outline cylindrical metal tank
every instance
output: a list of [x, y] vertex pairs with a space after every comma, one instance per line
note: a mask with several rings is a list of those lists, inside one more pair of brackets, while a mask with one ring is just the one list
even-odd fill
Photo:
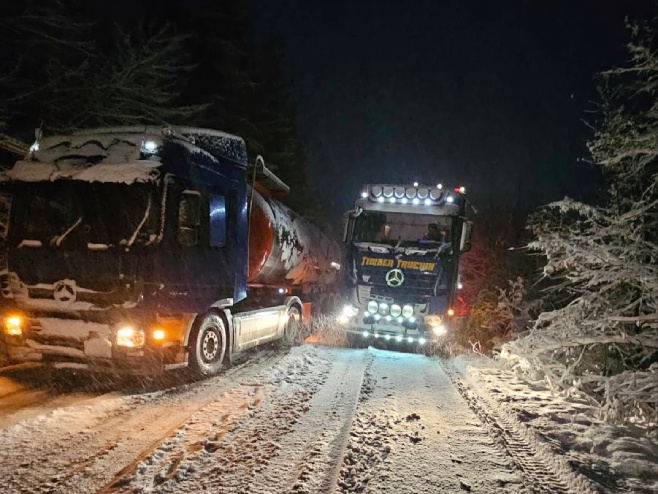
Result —
[[249, 227], [249, 269], [248, 282], [253, 284], [274, 285], [291, 285], [310, 284], [329, 285], [337, 281], [341, 260], [342, 252], [339, 244], [325, 235], [316, 227], [306, 221], [290, 209], [274, 199], [266, 198], [252, 189], [253, 196]]

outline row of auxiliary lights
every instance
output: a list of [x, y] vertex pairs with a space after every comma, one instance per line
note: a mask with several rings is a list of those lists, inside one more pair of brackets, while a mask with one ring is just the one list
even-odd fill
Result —
[[[431, 202], [438, 201], [442, 198], [449, 203], [454, 202], [454, 197], [443, 190], [440, 184], [436, 187], [432, 188], [421, 186], [416, 186], [415, 183], [413, 187], [386, 185], [375, 185], [363, 191], [361, 195], [364, 198], [371, 198], [380, 202], [388, 200], [395, 203], [397, 199], [404, 203], [410, 200], [416, 204], [422, 201], [426, 203]], [[465, 193], [465, 187], [455, 187], [455, 193]]]

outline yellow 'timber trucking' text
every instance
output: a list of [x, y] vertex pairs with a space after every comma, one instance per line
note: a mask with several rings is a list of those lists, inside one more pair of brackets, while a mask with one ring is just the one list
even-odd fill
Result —
[[435, 267], [436, 263], [432, 262], [412, 261], [407, 260], [365, 257], [363, 257], [361, 266], [385, 267], [403, 269], [425, 271], [433, 271]]

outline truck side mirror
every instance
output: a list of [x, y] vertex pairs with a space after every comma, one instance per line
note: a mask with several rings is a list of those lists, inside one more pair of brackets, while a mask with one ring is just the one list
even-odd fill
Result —
[[465, 253], [471, 251], [471, 241], [473, 226], [473, 221], [464, 221], [462, 228], [462, 233], [460, 241], [460, 253]]
[[178, 241], [181, 246], [186, 247], [196, 246], [199, 241], [199, 231], [201, 212], [201, 197], [198, 191], [187, 190], [182, 192], [178, 212], [179, 225], [178, 230]]
[[346, 243], [350, 240], [353, 228], [355, 216], [353, 210], [344, 215], [343, 220], [343, 242]]

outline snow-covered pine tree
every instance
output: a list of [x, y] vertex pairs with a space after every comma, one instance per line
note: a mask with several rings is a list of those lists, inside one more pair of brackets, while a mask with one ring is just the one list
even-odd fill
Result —
[[0, 20], [0, 43], [3, 47], [0, 56], [0, 109], [6, 122], [6, 132], [26, 140], [32, 139], [34, 128], [42, 124], [46, 133], [67, 132], [81, 127], [166, 122], [187, 123], [202, 107], [197, 106], [178, 105], [178, 94], [188, 68], [185, 63], [186, 49], [184, 38], [174, 35], [172, 30], [162, 25], [148, 29], [142, 26], [114, 28], [111, 21], [96, 18], [91, 5], [81, 0], [37, 0], [29, 2], [18, 0], [2, 6]]
[[600, 406], [605, 417], [616, 420], [656, 421], [658, 406], [658, 62], [656, 42], [656, 25], [631, 25], [630, 60], [628, 67], [609, 70], [599, 75], [600, 104], [593, 127], [594, 135], [588, 146], [593, 158], [602, 168], [608, 184], [608, 195], [603, 206], [594, 206], [567, 199], [547, 205], [530, 218], [529, 227], [537, 239], [530, 246], [544, 253], [547, 259], [543, 274], [552, 280], [550, 293], [563, 299], [554, 309], [541, 314], [528, 335], [506, 345], [501, 356], [515, 367], [532, 377], [545, 380], [554, 389], [566, 393], [576, 392]]
[[88, 90], [83, 91], [83, 106], [87, 111], [77, 113], [69, 124], [72, 128], [157, 123], [172, 123], [179, 124], [189, 122], [208, 105], [179, 105], [177, 101], [183, 77], [191, 68], [184, 63], [186, 37], [172, 34], [172, 29], [166, 25], [157, 27], [140, 25], [129, 32], [117, 27], [115, 49], [107, 58], [101, 58], [94, 64], [95, 72], [90, 75]]

